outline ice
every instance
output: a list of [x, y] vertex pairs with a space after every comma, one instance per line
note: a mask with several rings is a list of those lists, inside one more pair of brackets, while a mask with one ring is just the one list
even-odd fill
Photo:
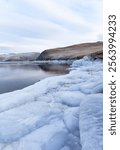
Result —
[[84, 94], [78, 91], [72, 91], [74, 92], [70, 91], [63, 91], [59, 92], [56, 92], [54, 95], [54, 97], [57, 99], [55, 100], [65, 105], [73, 107], [81, 105], [80, 104], [81, 98], [84, 97]]
[[102, 94], [95, 94], [87, 96], [81, 103], [80, 112], [79, 124], [80, 132], [80, 137], [82, 146], [82, 150], [86, 150], [90, 149], [95, 150], [102, 150], [102, 135], [103, 137], [102, 130], [102, 121], [103, 123], [102, 117], [103, 113], [102, 104]]
[[102, 150], [102, 89], [102, 61], [97, 59], [97, 61], [90, 57], [85, 57], [82, 59], [74, 61], [70, 68], [70, 74], [54, 77], [50, 77], [43, 80], [35, 84], [24, 89], [0, 95], [0, 150]]
[[66, 126], [69, 131], [70, 132], [74, 135], [78, 136], [79, 138], [79, 123], [78, 125], [79, 119], [79, 114], [80, 108], [79, 107], [76, 107], [72, 108], [68, 108], [64, 113], [64, 122]]

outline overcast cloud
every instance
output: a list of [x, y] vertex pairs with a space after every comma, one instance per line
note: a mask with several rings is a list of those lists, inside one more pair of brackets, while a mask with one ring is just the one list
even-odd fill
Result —
[[0, 53], [12, 52], [16, 52], [41, 51], [45, 49], [61, 46], [71, 45], [77, 43], [102, 40], [102, 0], [0, 0]]

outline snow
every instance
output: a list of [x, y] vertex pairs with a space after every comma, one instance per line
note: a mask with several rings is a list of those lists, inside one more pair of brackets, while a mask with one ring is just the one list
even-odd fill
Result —
[[102, 98], [102, 60], [94, 60], [89, 57], [84, 57], [83, 59], [77, 60], [73, 62], [70, 68], [70, 73], [66, 75], [54, 77], [50, 77], [43, 80], [35, 84], [24, 89], [5, 94], [0, 94], [0, 150], [102, 150]]

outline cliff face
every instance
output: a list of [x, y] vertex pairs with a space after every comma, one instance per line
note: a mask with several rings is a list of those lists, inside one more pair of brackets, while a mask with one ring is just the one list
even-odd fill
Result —
[[36, 53], [32, 52], [30, 53], [25, 53], [11, 54], [4, 54], [0, 55], [0, 61], [33, 61], [37, 59], [40, 54], [41, 53]]
[[74, 45], [66, 47], [59, 48], [49, 49], [42, 52], [38, 58], [38, 60], [60, 60], [75, 59], [82, 58], [84, 56], [92, 56], [96, 58], [103, 58], [103, 42], [97, 42], [95, 43], [86, 43]]

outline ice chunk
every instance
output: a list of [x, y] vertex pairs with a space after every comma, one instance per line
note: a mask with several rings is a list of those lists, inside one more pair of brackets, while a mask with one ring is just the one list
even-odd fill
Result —
[[86, 100], [85, 98], [81, 103], [80, 112], [79, 126], [80, 130], [80, 141], [82, 146], [82, 150], [90, 150], [88, 149], [95, 150], [102, 150], [102, 145], [103, 147], [102, 140], [103, 132], [102, 134], [103, 128], [103, 122], [102, 118], [103, 114], [102, 101], [102, 94], [94, 94], [92, 95], [86, 96]]

